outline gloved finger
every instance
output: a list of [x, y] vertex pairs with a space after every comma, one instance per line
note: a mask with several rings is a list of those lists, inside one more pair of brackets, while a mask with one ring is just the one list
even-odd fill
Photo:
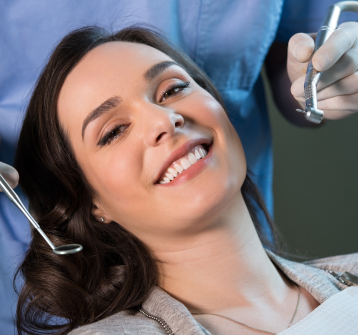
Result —
[[319, 109], [323, 110], [326, 114], [329, 110], [336, 110], [341, 111], [344, 113], [354, 113], [358, 111], [358, 93], [353, 94], [337, 96], [331, 98], [320, 100], [318, 101], [317, 105], [318, 109]]
[[[339, 111], [343, 115], [347, 115], [358, 112], [358, 92], [353, 94], [337, 96], [317, 101], [317, 105], [318, 109], [323, 110], [325, 114], [326, 119], [326, 114], [330, 116], [330, 111], [334, 110]], [[302, 98], [296, 98], [297, 101], [304, 103], [306, 99]], [[329, 112], [329, 114], [326, 113]]]
[[[317, 105], [318, 109], [322, 110], [324, 113], [324, 119], [329, 120], [337, 120], [346, 118], [358, 112], [357, 102], [358, 100], [358, 94], [354, 94], [352, 95], [335, 97], [318, 101]], [[344, 106], [343, 108], [343, 104], [345, 104]]]
[[[358, 69], [358, 45], [356, 45], [346, 53], [330, 68], [326, 71], [322, 72], [319, 82], [317, 86], [317, 92], [319, 92], [326, 87], [331, 85], [336, 82], [355, 73]], [[300, 76], [293, 84], [291, 91], [295, 97], [299, 97], [304, 96], [304, 89], [303, 91], [305, 76]], [[346, 94], [350, 94], [348, 91]]]
[[[358, 93], [358, 72], [354, 72], [354, 73], [337, 81], [321, 90], [317, 92], [317, 99], [318, 101], [327, 99], [332, 98], [336, 96], [347, 96]], [[358, 105], [357, 108], [358, 110]]]
[[[336, 81], [330, 85], [325, 87], [317, 92], [317, 99], [318, 101], [342, 95], [349, 95], [353, 94], [358, 93], [358, 72], [354, 72], [354, 73], [348, 76]], [[301, 102], [305, 102], [304, 90], [303, 88], [305, 77], [301, 77], [293, 83], [291, 87], [291, 91], [296, 100]]]
[[[11, 166], [4, 163], [0, 162], [0, 173], [5, 179], [12, 188], [14, 188], [17, 186], [19, 179], [19, 175], [17, 171], [17, 170], [12, 167]], [[1, 187], [0, 190], [1, 191], [2, 191]]]
[[298, 101], [304, 102], [305, 101], [304, 86], [305, 78], [305, 74], [294, 81], [291, 86], [291, 93], [295, 98]]
[[314, 50], [314, 41], [313, 36], [317, 35], [315, 34], [309, 34], [300, 33], [293, 35], [290, 39], [288, 45], [288, 57], [292, 58], [296, 61], [303, 63], [308, 62]]
[[305, 75], [307, 68], [307, 63], [311, 56], [314, 49], [314, 39], [317, 34], [306, 34], [300, 33], [295, 35], [290, 39], [288, 48], [287, 63], [287, 69], [289, 77], [292, 83], [298, 78]]
[[339, 120], [344, 119], [350, 116], [355, 113], [356, 113], [356, 110], [325, 110], [324, 113], [324, 119], [329, 120]]
[[358, 23], [354, 22], [347, 22], [340, 25], [338, 29], [332, 33], [332, 34], [324, 44], [317, 50], [312, 59], [312, 63], [314, 68], [319, 71], [325, 71], [332, 67], [342, 56], [356, 44], [358, 33]]
[[358, 47], [354, 47], [347, 52], [331, 67], [327, 70], [322, 73], [319, 82], [317, 86], [317, 92], [328, 86], [338, 81], [355, 73], [358, 69]]

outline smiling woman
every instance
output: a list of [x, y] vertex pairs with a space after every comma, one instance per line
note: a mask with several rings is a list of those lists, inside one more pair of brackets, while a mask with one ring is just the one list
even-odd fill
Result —
[[[341, 289], [340, 283], [314, 286], [307, 278], [313, 277], [310, 267], [288, 262], [275, 255], [276, 241], [269, 242], [262, 233], [255, 211], [262, 210], [269, 221], [268, 214], [255, 186], [247, 175], [245, 156], [240, 140], [226, 113], [220, 96], [205, 74], [186, 56], [173, 48], [155, 32], [140, 27], [129, 27], [113, 35], [97, 27], [87, 27], [67, 35], [56, 48], [40, 77], [31, 99], [20, 136], [15, 164], [21, 177], [20, 183], [42, 228], [55, 245], [78, 243], [84, 247], [81, 253], [63, 257], [55, 256], [35, 231], [29, 250], [18, 272], [24, 279], [17, 308], [17, 327], [20, 334], [39, 334], [43, 333], [70, 334], [211, 334], [251, 334], [262, 332], [274, 334], [303, 318], [328, 297]], [[314, 269], [322, 281], [330, 282], [325, 271]]]
[[[151, 247], [158, 241], [175, 232], [185, 234], [191, 225], [194, 230], [210, 207], [217, 207], [207, 195], [223, 197], [219, 190], [211, 187], [196, 194], [192, 193], [203, 180], [217, 178], [212, 173], [223, 169], [222, 184], [225, 189], [243, 184], [242, 189], [257, 230], [267, 247], [274, 248], [263, 236], [254, 211], [263, 205], [255, 187], [245, 175], [245, 161], [240, 142], [224, 111], [221, 98], [205, 74], [187, 57], [175, 49], [155, 32], [140, 27], [131, 27], [112, 35], [97, 27], [88, 27], [74, 32], [65, 37], [55, 50], [39, 79], [28, 108], [19, 140], [15, 165], [21, 176], [21, 185], [42, 228], [56, 246], [68, 241], [82, 243], [84, 251], [71, 257], [55, 257], [36, 232], [25, 259], [19, 269], [25, 280], [20, 295], [17, 311], [17, 327], [20, 333], [38, 334], [41, 330], [65, 333], [77, 326], [94, 322], [120, 311], [139, 307], [159, 280], [157, 267]], [[219, 169], [219, 163], [233, 156], [232, 167], [236, 172], [233, 180], [228, 180], [228, 167]], [[223, 129], [237, 140], [231, 150], [219, 150], [227, 141]], [[175, 179], [163, 185], [159, 182], [169, 174]], [[217, 141], [218, 153], [212, 157], [211, 150]], [[192, 157], [185, 160], [191, 151], [199, 162], [195, 164]], [[51, 317], [61, 317], [61, 324], [56, 324]], [[181, 181], [182, 186], [165, 188]], [[197, 206], [204, 201], [208, 204], [201, 209]], [[159, 237], [149, 236], [150, 231]], [[202, 177], [194, 179], [201, 171]], [[224, 154], [228, 157], [215, 156]]]

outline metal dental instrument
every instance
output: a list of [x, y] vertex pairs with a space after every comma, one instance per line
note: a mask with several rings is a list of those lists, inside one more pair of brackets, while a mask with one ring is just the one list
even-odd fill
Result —
[[38, 224], [31, 215], [23, 204], [18, 196], [12, 189], [7, 182], [4, 177], [0, 174], [0, 186], [3, 191], [12, 203], [14, 203], [17, 207], [26, 217], [42, 236], [50, 246], [55, 254], [63, 255], [75, 253], [81, 251], [83, 248], [80, 244], [71, 244], [55, 247], [50, 240], [42, 230]]
[[297, 109], [295, 110], [305, 114], [305, 118], [310, 121], [318, 124], [322, 121], [324, 113], [317, 108], [317, 85], [321, 75], [321, 73], [314, 69], [312, 65], [312, 58], [319, 47], [323, 45], [336, 28], [338, 24], [338, 22], [341, 12], [346, 11], [358, 12], [358, 1], [342, 1], [330, 6], [327, 11], [321, 27], [318, 32], [316, 38], [314, 51], [308, 64], [306, 74], [304, 86], [306, 108], [305, 110]]

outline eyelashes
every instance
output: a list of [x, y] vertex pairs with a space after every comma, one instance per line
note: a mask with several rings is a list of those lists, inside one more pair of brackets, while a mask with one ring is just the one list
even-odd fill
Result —
[[108, 132], [102, 137], [98, 143], [98, 145], [102, 147], [103, 146], [107, 144], [109, 144], [114, 140], [118, 138], [122, 135], [129, 125], [118, 125]]
[[[109, 145], [110, 144], [115, 140], [122, 136], [123, 134], [127, 129], [130, 125], [131, 124], [119, 124], [121, 125], [117, 125], [105, 134], [100, 140], [97, 145], [102, 147], [108, 144]], [[188, 82], [182, 82], [176, 83], [169, 88], [169, 89], [164, 92], [159, 100], [160, 103], [176, 95], [181, 92], [190, 85], [190, 84], [189, 80]]]
[[189, 80], [188, 82], [180, 82], [173, 85], [164, 93], [159, 101], [162, 102], [171, 97], [177, 94], [190, 85], [190, 84]]

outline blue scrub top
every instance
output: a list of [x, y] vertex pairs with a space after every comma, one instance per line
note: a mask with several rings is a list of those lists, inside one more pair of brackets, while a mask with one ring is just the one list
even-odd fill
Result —
[[[74, 29], [88, 25], [100, 25], [113, 31], [135, 23], [147, 23], [163, 31], [173, 43], [183, 48], [209, 76], [223, 97], [231, 120], [237, 131], [243, 144], [249, 168], [254, 174], [254, 180], [260, 189], [269, 210], [273, 214], [272, 187], [272, 142], [262, 82], [259, 75], [268, 50], [273, 41], [287, 42], [295, 32], [317, 32], [325, 10], [334, 1], [287, 0], [284, 5], [282, 0], [222, 0], [218, 1], [202, 0], [181, 1], [173, 0], [139, 0], [131, 1], [107, 0], [97, 1], [93, 0], [79, 1], [14, 0], [0, 2], [0, 133], [1, 137], [0, 160], [12, 165], [22, 119], [34, 84], [51, 51], [64, 35]], [[16, 299], [11, 282], [14, 271], [23, 256], [30, 239], [30, 225], [6, 198], [4, 194], [0, 194], [0, 328], [2, 334], [14, 334], [14, 328], [11, 324], [16, 306]], [[269, 233], [266, 222], [262, 221], [265, 230]]]

